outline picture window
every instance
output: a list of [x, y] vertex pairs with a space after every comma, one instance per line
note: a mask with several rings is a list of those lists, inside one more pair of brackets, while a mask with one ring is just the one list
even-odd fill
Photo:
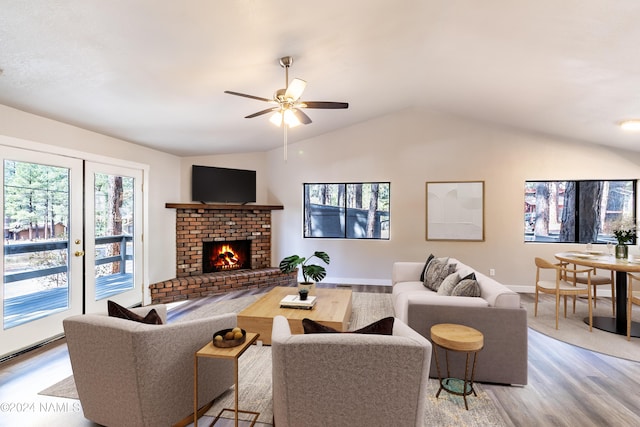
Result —
[[305, 238], [377, 239], [382, 240], [388, 240], [390, 233], [390, 182], [369, 182], [367, 183], [307, 183], [303, 185], [304, 197], [304, 216], [303, 225]]
[[[623, 228], [635, 228], [636, 220], [636, 192], [637, 180], [583, 180], [581, 181], [526, 181], [524, 192], [524, 232], [525, 242], [569, 243], [598, 243], [617, 242], [613, 231]], [[635, 238], [629, 244], [636, 245]]]

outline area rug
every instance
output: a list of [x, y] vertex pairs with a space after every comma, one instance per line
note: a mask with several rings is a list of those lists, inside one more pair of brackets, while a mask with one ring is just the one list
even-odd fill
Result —
[[[463, 399], [443, 392], [438, 399], [434, 398], [438, 388], [438, 380], [430, 379], [428, 385], [428, 403], [426, 407], [426, 425], [451, 426], [505, 426], [497, 408], [489, 396], [483, 389], [481, 384], [476, 384], [477, 397], [468, 396], [469, 410], [465, 411]], [[271, 348], [267, 346], [251, 346], [239, 360], [239, 407], [261, 413], [257, 421], [267, 424], [272, 424], [271, 387]], [[393, 315], [391, 296], [388, 294], [353, 292], [353, 310], [350, 329], [356, 329], [387, 316]], [[181, 321], [216, 313], [237, 312], [255, 301], [260, 296], [249, 296], [205, 305], [179, 319]], [[38, 393], [57, 397], [77, 398], [73, 378], [70, 377]], [[232, 388], [218, 398], [205, 416], [210, 422], [224, 408], [233, 408], [234, 400], [234, 389]], [[233, 414], [225, 411], [225, 418], [232, 418]]]
[[[572, 313], [572, 304], [571, 299], [568, 300], [567, 311], [567, 318], [563, 318], [563, 305], [561, 301], [559, 324], [559, 329], [555, 330], [555, 298], [551, 295], [540, 295], [538, 306], [538, 315], [534, 318], [534, 294], [521, 294], [522, 305], [527, 309], [528, 323], [529, 327], [552, 338], [593, 351], [634, 361], [640, 361], [640, 339], [636, 337], [627, 342], [626, 336], [611, 333], [593, 328], [593, 332], [589, 332], [589, 326], [584, 322], [584, 318], [588, 317], [588, 308], [586, 299], [578, 298], [576, 302], [576, 313]], [[594, 315], [612, 317], [611, 298], [598, 298], [597, 307], [593, 310]], [[634, 321], [640, 321], [640, 312], [635, 310], [632, 317]]]

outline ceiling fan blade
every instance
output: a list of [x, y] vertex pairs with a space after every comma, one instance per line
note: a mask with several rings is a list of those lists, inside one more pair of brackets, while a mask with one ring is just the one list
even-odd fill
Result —
[[344, 109], [348, 108], [349, 104], [345, 102], [334, 102], [312, 101], [303, 101], [301, 106], [306, 108], [325, 109]]
[[224, 91], [224, 93], [249, 98], [267, 102], [271, 102], [274, 100], [261, 97], [250, 95], [232, 91]]
[[270, 108], [263, 110], [260, 111], [247, 116], [244, 117], [246, 118], [252, 118], [269, 113], [270, 112], [276, 111], [280, 108], [278, 107], [272, 107], [274, 108]]
[[287, 88], [285, 94], [285, 99], [291, 99], [294, 101], [298, 100], [302, 94], [306, 86], [306, 81], [296, 78], [294, 78]]
[[299, 109], [293, 109], [292, 112], [301, 123], [306, 125], [312, 123], [312, 121], [309, 116]]

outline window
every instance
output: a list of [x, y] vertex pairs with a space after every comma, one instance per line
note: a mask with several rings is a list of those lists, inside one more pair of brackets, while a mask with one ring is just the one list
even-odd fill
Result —
[[[525, 181], [524, 225], [525, 231], [525, 241], [575, 243], [603, 243], [616, 241], [613, 231], [622, 228], [636, 227], [636, 180], [585, 180], [583, 181]], [[636, 243], [634, 238], [631, 244]]]
[[385, 239], [389, 239], [390, 219], [389, 213], [390, 197], [390, 183], [386, 182], [380, 183], [304, 183], [304, 238]]

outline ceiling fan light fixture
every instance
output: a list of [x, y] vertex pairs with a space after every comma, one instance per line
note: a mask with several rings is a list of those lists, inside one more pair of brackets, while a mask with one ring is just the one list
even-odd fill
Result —
[[633, 119], [629, 120], [625, 120], [620, 122], [619, 125], [623, 130], [628, 131], [632, 131], [636, 132], [640, 131], [640, 119]]
[[279, 127], [281, 126], [282, 122], [282, 114], [280, 111], [276, 111], [269, 119], [269, 121], [273, 124]]
[[298, 100], [302, 94], [307, 84], [303, 79], [294, 78], [288, 86], [285, 93], [285, 99], [290, 102], [294, 102]]
[[296, 127], [300, 125], [301, 123], [294, 113], [291, 109], [286, 109], [277, 111], [268, 119], [271, 123], [279, 127], [282, 125], [283, 121], [286, 126], [290, 128]]
[[291, 128], [299, 126], [301, 123], [294, 113], [291, 109], [285, 109], [284, 112], [284, 120], [285, 124], [289, 126]]

